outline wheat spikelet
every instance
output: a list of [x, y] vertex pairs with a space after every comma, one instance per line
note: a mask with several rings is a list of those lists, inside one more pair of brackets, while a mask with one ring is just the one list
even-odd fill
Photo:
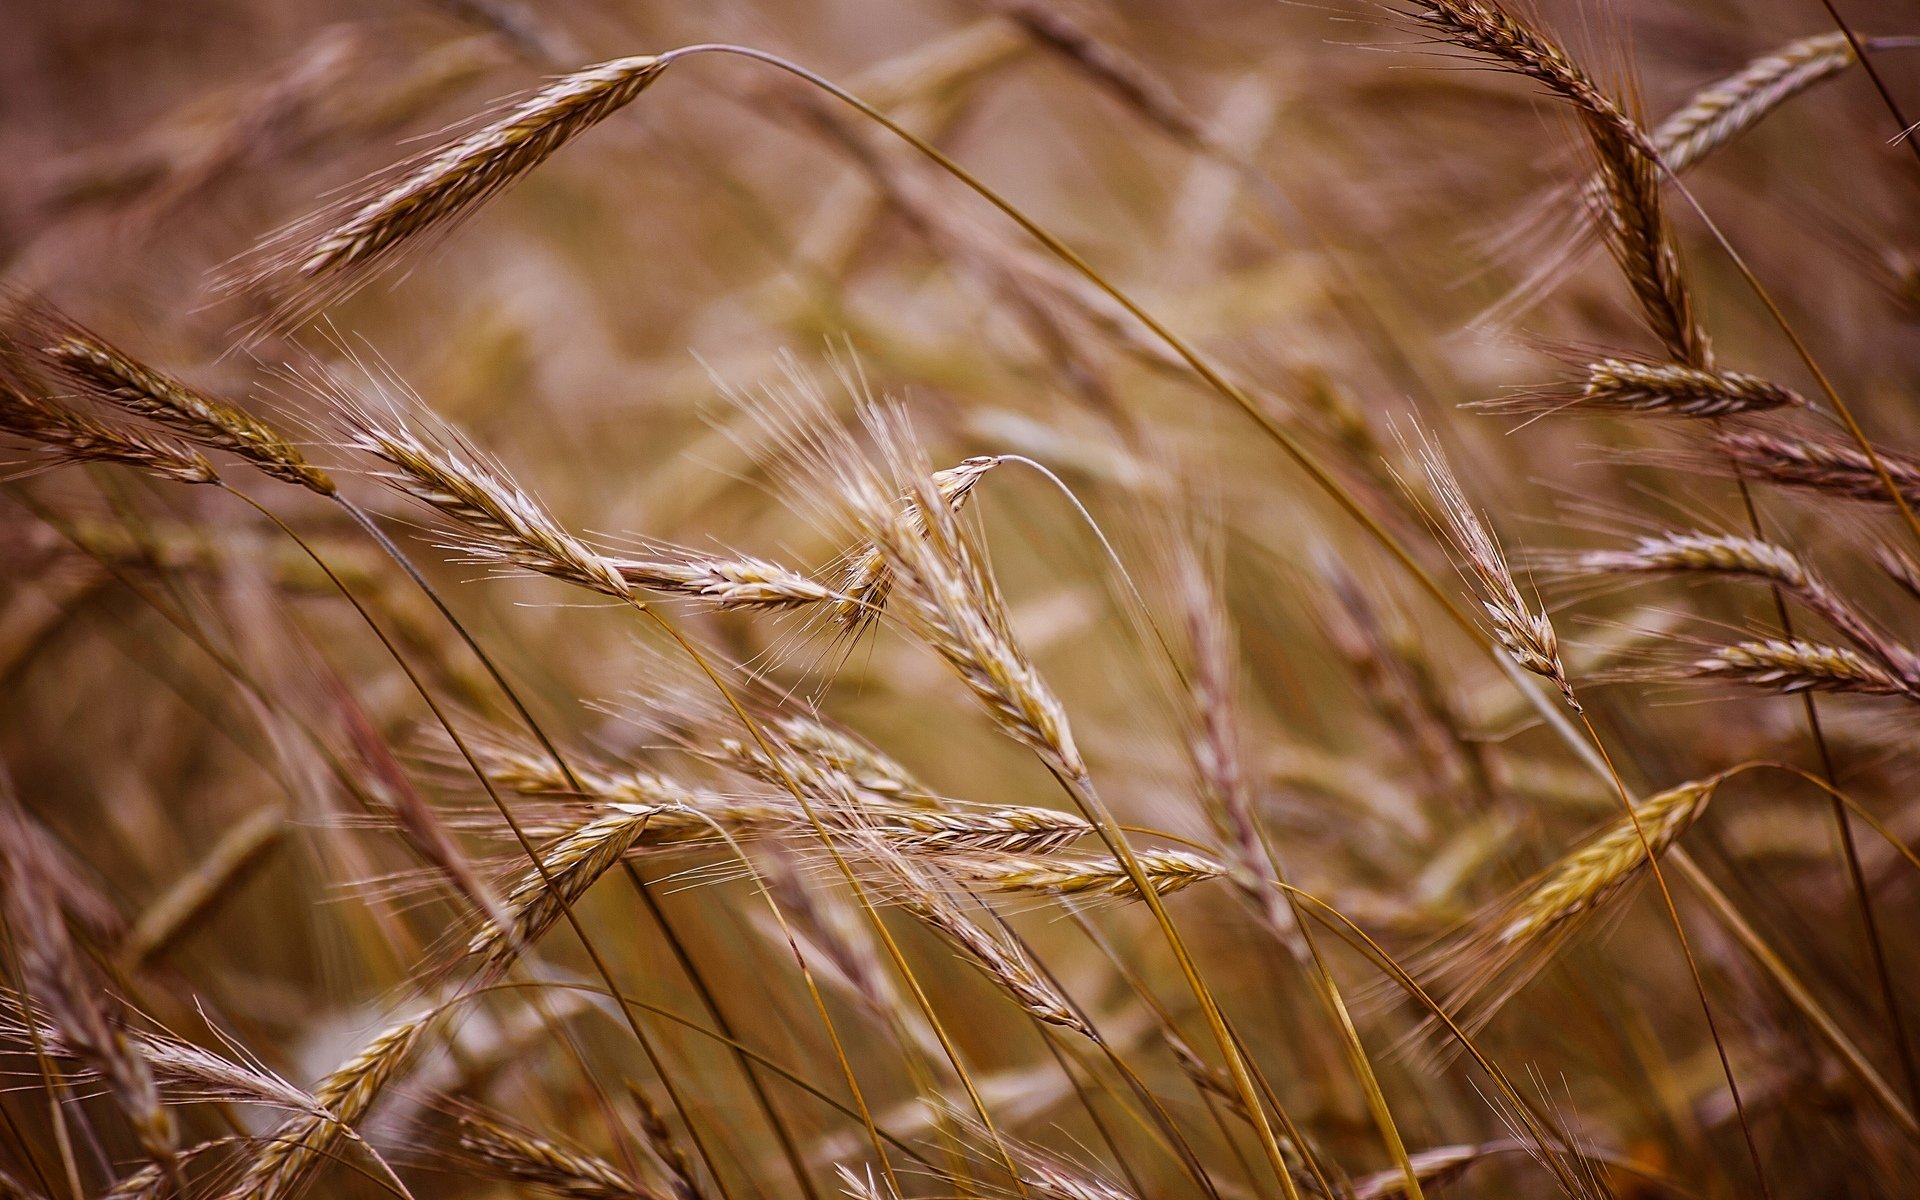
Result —
[[[956, 857], [943, 865], [968, 890], [985, 893], [1138, 898], [1139, 889], [1122, 864], [1111, 858], [1045, 858], [1011, 855]], [[1157, 894], [1166, 895], [1224, 875], [1227, 867], [1197, 854], [1170, 850], [1143, 850], [1136, 853], [1140, 869]]]
[[1697, 326], [1661, 198], [1661, 162], [1658, 150], [1634, 121], [1559, 46], [1494, 3], [1477, 0], [1421, 0], [1412, 5], [1412, 16], [1447, 42], [1489, 58], [1512, 71], [1535, 80], [1571, 103], [1600, 167], [1598, 186], [1585, 194], [1650, 328], [1676, 361], [1699, 368], [1709, 365], [1705, 334]]
[[1581, 113], [1614, 126], [1616, 136], [1651, 158], [1656, 152], [1633, 121], [1623, 113], [1615, 102], [1556, 44], [1509, 13], [1501, 5], [1480, 0], [1412, 0], [1409, 14], [1445, 42], [1496, 60], [1515, 72], [1535, 80], [1574, 104]]
[[1920, 700], [1920, 685], [1903, 678], [1851, 649], [1798, 639], [1771, 639], [1742, 642], [1719, 649], [1681, 668], [1687, 677], [1724, 679], [1787, 693], [1818, 691], [1901, 696]]
[[[202, 1047], [159, 1032], [124, 1031], [135, 1052], [147, 1063], [156, 1083], [173, 1102], [220, 1102], [263, 1105], [295, 1113], [318, 1114], [322, 1111], [314, 1097], [257, 1064], [242, 1063]], [[43, 1008], [28, 1005], [19, 995], [0, 988], [0, 1040], [30, 1046], [36, 1034], [49, 1053], [76, 1061], [82, 1077], [95, 1078], [97, 1074], [67, 1041], [64, 1031], [52, 1022]]]
[[573, 1200], [662, 1200], [662, 1194], [632, 1180], [606, 1160], [469, 1110], [459, 1116], [458, 1145], [462, 1158], [489, 1175]]
[[[798, 802], [784, 795], [738, 796], [688, 789], [647, 771], [612, 769], [574, 759], [572, 782], [545, 756], [491, 746], [480, 753], [489, 778], [504, 787], [529, 795], [572, 795], [606, 804], [617, 811], [603, 818], [611, 827], [626, 818], [640, 827], [630, 846], [667, 846], [712, 840], [716, 825], [735, 838], [810, 832], [814, 825]], [[1047, 853], [1091, 832], [1088, 823], [1076, 814], [1029, 806], [972, 805], [950, 811], [908, 806], [851, 786], [850, 776], [822, 772], [817, 764], [798, 756], [783, 756], [788, 775], [815, 804], [815, 816], [830, 829], [869, 830], [884, 837], [902, 853], [931, 854], [994, 851]], [[719, 749], [716, 758], [749, 764], [756, 775], [764, 770], [773, 784], [781, 781], [755, 745], [751, 752], [737, 744]], [[827, 728], [809, 720], [815, 731]], [[806, 761], [811, 770], [795, 769]]]
[[1920, 680], [1920, 659], [1910, 649], [1886, 637], [1868, 618], [1810, 570], [1798, 557], [1784, 547], [1756, 538], [1691, 531], [1642, 537], [1630, 548], [1547, 556], [1549, 561], [1559, 561], [1569, 573], [1611, 573], [1714, 574], [1742, 577], [1776, 585], [1794, 594], [1806, 607], [1823, 617], [1869, 657], [1895, 677]]
[[1004, 943], [963, 911], [948, 894], [953, 887], [923, 861], [911, 860], [891, 850], [882, 839], [868, 838], [862, 848], [865, 857], [880, 870], [890, 899], [944, 937], [1032, 1016], [1046, 1023], [1066, 1028], [1097, 1041], [1095, 1032], [1017, 945]]
[[837, 773], [852, 785], [856, 794], [919, 808], [940, 808], [943, 801], [919, 782], [907, 768], [859, 737], [813, 713], [783, 713], [769, 722], [780, 743], [793, 751], [795, 757], [818, 764]]
[[311, 464], [287, 438], [251, 414], [135, 359], [47, 306], [37, 305], [30, 310], [22, 333], [59, 373], [83, 389], [84, 394], [170, 428], [204, 446], [235, 454], [269, 475], [328, 497], [334, 495], [337, 487], [327, 473]]
[[789, 388], [768, 390], [761, 398], [733, 396], [769, 444], [749, 447], [784, 478], [793, 494], [823, 518], [851, 531], [886, 560], [910, 630], [945, 661], [1001, 729], [1071, 779], [1087, 774], [1063, 708], [1017, 643], [999, 589], [953, 507], [944, 499], [900, 405], [873, 401], [855, 377], [841, 380], [855, 394], [857, 415], [874, 448], [867, 453], [838, 422], [816, 384], [789, 364]]
[[304, 220], [274, 236], [227, 283], [234, 290], [274, 280], [282, 271], [293, 278], [270, 324], [285, 329], [353, 292], [395, 261], [402, 252], [457, 224], [572, 140], [630, 103], [664, 71], [665, 61], [650, 55], [609, 60], [562, 76], [509, 107], [504, 114], [406, 164], [342, 204]]
[[1131, 1193], [1106, 1180], [1072, 1169], [1062, 1164], [1030, 1155], [1020, 1165], [1022, 1181], [1038, 1195], [1054, 1200], [1137, 1200]]
[[677, 563], [613, 558], [607, 562], [631, 586], [686, 595], [712, 602], [722, 609], [757, 609], [774, 610], [818, 604], [843, 602], [837, 592], [800, 573], [762, 559], [747, 557], [724, 559], [690, 557]]
[[[99, 1194], [97, 1200], [167, 1200], [172, 1193], [173, 1173], [160, 1163], [152, 1163], [127, 1175]], [[183, 1165], [205, 1153], [231, 1144], [235, 1139], [222, 1138], [204, 1142], [182, 1149], [175, 1158]], [[16, 1194], [24, 1200], [38, 1200], [37, 1194], [22, 1190]], [[4, 1183], [0, 1183], [0, 1197], [13, 1200]]]
[[1799, 558], [1784, 547], [1752, 537], [1706, 533], [1697, 530], [1640, 537], [1631, 547], [1537, 556], [1538, 560], [1568, 574], [1653, 573], [1710, 573], [1739, 575], [1776, 583], [1795, 591], [1808, 585], [1812, 577]]
[[616, 866], [659, 814], [659, 806], [616, 806], [610, 813], [579, 826], [540, 853], [545, 872], [530, 867], [504, 899], [511, 926], [505, 930], [491, 921], [468, 942], [467, 953], [497, 961], [536, 941], [609, 870]]

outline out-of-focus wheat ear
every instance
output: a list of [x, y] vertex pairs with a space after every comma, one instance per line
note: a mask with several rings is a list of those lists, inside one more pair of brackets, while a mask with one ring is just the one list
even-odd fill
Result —
[[200, 445], [235, 454], [268, 475], [331, 498], [338, 489], [328, 473], [311, 464], [289, 439], [262, 421], [238, 407], [136, 359], [45, 303], [31, 302], [22, 307], [17, 338], [85, 396], [163, 425]]
[[1668, 168], [1677, 175], [1747, 131], [1782, 104], [1808, 88], [1843, 71], [1857, 61], [1845, 33], [1837, 32], [1799, 39], [1748, 63], [1740, 71], [1699, 91], [1652, 130], [1651, 141]]
[[1599, 908], [1647, 866], [1646, 848], [1659, 856], [1692, 826], [1704, 810], [1724, 776], [1689, 782], [1650, 797], [1634, 806], [1639, 826], [1645, 835], [1645, 848], [1632, 820], [1623, 816], [1604, 832], [1556, 864], [1539, 882], [1522, 891], [1503, 912], [1496, 941], [1508, 946], [1542, 937], [1570, 920]]
[[231, 826], [196, 865], [152, 901], [142, 911], [116, 949], [122, 963], [140, 969], [162, 955], [190, 930], [220, 899], [247, 878], [279, 844], [286, 830], [287, 815], [274, 806], [263, 806]]
[[1876, 561], [1886, 575], [1915, 599], [1920, 599], [1920, 563], [1905, 551], [1895, 546], [1882, 544], [1875, 547], [1874, 552]]
[[[1748, 478], [1837, 498], [1879, 504], [1892, 504], [1892, 499], [1869, 457], [1853, 443], [1799, 434], [1789, 436], [1765, 430], [1720, 431], [1713, 442], [1735, 469]], [[1899, 492], [1912, 504], [1920, 505], [1920, 458], [1876, 448], [1876, 453]]]
[[[143, 1167], [123, 1177], [98, 1196], [98, 1200], [166, 1200], [173, 1195], [171, 1173], [160, 1164], [154, 1163]], [[175, 1158], [183, 1166], [207, 1152], [232, 1145], [237, 1138], [218, 1138], [181, 1149]], [[0, 1200], [15, 1200], [15, 1194], [7, 1192], [5, 1184], [0, 1184]], [[16, 1194], [22, 1200], [32, 1196], [37, 1200], [38, 1194], [22, 1191]]]
[[1850, 649], [1799, 639], [1769, 639], [1742, 642], [1716, 649], [1712, 653], [1681, 666], [1677, 672], [1682, 678], [1721, 679], [1779, 692], [1833, 692], [1897, 696], [1920, 701], [1920, 683], [1902, 677]]
[[701, 1200], [701, 1194], [692, 1162], [661, 1109], [637, 1084], [629, 1080], [627, 1090], [635, 1106], [641, 1130], [648, 1147], [666, 1175], [674, 1200]]
[[[1139, 888], [1123, 865], [1111, 857], [1075, 858], [1034, 857], [1012, 854], [951, 855], [942, 859], [942, 865], [960, 885], [976, 893], [1065, 895], [1139, 899]], [[1226, 875], [1227, 867], [1201, 855], [1175, 850], [1137, 850], [1139, 868], [1157, 894], [1166, 895]]]
[[462, 1109], [457, 1120], [457, 1155], [478, 1173], [575, 1200], [664, 1200], [664, 1194], [627, 1177], [619, 1168], [595, 1155], [541, 1136], [526, 1129], [472, 1109]]
[[1437, 517], [1467, 575], [1474, 583], [1495, 638], [1520, 667], [1553, 682], [1573, 709], [1581, 711], [1563, 664], [1553, 626], [1545, 611], [1536, 611], [1522, 595], [1499, 543], [1468, 499], [1450, 466], [1432, 440], [1423, 439], [1417, 450], [1433, 494], [1441, 509]]
[[34, 853], [40, 845], [6, 775], [0, 773], [0, 904], [18, 959], [24, 985], [58, 1034], [58, 1044], [97, 1075], [134, 1130], [145, 1154], [171, 1171], [177, 1139], [173, 1114], [163, 1103], [149, 1062], [101, 998], [103, 987], [93, 980], [71, 939], [49, 877]]
[[459, 223], [568, 143], [633, 101], [666, 68], [666, 58], [636, 55], [596, 64], [560, 77], [469, 132], [375, 177], [345, 200], [289, 226], [232, 265], [219, 286], [230, 293], [265, 293], [272, 309], [256, 332], [285, 331], [339, 301], [415, 250]]

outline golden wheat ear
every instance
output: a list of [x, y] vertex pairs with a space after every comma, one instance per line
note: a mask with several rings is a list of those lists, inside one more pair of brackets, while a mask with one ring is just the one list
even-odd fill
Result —
[[372, 178], [346, 198], [271, 235], [261, 246], [231, 264], [215, 285], [225, 294], [265, 296], [268, 311], [249, 332], [259, 335], [290, 330], [358, 290], [470, 216], [574, 139], [625, 107], [661, 75], [668, 59], [644, 55], [610, 60], [569, 73], [507, 105], [504, 111], [468, 132]]

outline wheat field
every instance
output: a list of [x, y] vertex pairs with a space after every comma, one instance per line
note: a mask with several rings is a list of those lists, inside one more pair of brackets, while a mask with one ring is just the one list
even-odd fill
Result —
[[873, 1198], [1896, 1197], [1920, 1194], [1920, 739], [1920, 432], [1920, 12], [1883, 0], [1333, 0], [614, 3], [610, 1], [15, 0], [0, 24], [0, 1055], [0, 1198], [558, 1197], [693, 1200]]

